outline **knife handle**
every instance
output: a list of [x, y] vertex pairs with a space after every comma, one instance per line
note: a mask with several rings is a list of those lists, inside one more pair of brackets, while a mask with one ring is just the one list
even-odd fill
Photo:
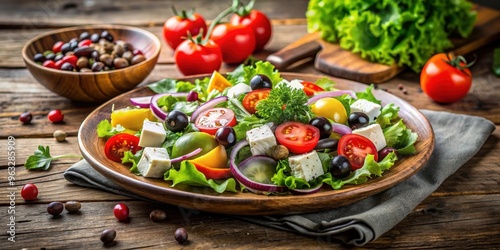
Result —
[[266, 60], [273, 64], [278, 70], [284, 70], [289, 66], [304, 59], [308, 58], [315, 57], [318, 52], [322, 50], [322, 46], [316, 41], [311, 41], [295, 46], [292, 44], [274, 53], [269, 55]]

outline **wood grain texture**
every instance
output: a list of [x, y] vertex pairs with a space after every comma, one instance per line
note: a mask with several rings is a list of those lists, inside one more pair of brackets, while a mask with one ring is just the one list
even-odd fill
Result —
[[[142, 82], [151, 72], [155, 66], [158, 59], [161, 47], [160, 40], [154, 35], [144, 30], [134, 27], [115, 25], [95, 25], [61, 29], [40, 35], [27, 42], [23, 49], [22, 53], [23, 59], [26, 64], [28, 69], [37, 81], [52, 91], [71, 100], [77, 101], [101, 103], [124, 92], [132, 89]], [[146, 60], [140, 63], [123, 68], [100, 72], [73, 72], [48, 68], [40, 65], [34, 62], [33, 57], [36, 53], [42, 53], [52, 47], [56, 42], [61, 41], [68, 42], [73, 38], [77, 38], [85, 31], [91, 34], [95, 33], [99, 34], [106, 29], [113, 36], [115, 40], [121, 40], [125, 41], [143, 52]]]
[[[285, 70], [291, 65], [305, 58], [314, 57], [314, 64], [315, 68], [324, 73], [338, 77], [365, 83], [381, 83], [391, 79], [403, 70], [403, 67], [399, 67], [397, 64], [387, 65], [371, 62], [362, 58], [359, 54], [355, 54], [341, 48], [338, 43], [330, 43], [322, 40], [318, 32], [314, 32], [306, 35], [275, 53], [266, 58], [281, 70]], [[473, 31], [469, 37], [461, 39], [453, 39], [454, 48], [451, 50], [458, 54], [468, 54], [489, 43], [500, 38], [500, 12], [483, 6], [476, 6], [477, 18]]]
[[[0, 9], [0, 27], [13, 28], [28, 30], [49, 27], [57, 28], [62, 27], [95, 24], [120, 24], [147, 27], [148, 26], [162, 26], [167, 19], [174, 15], [171, 8], [174, 4], [177, 10], [189, 10], [194, 8], [209, 21], [213, 19], [222, 11], [230, 6], [231, 0], [192, 0], [186, 1], [164, 0], [120, 1], [107, 0], [95, 1], [74, 1], [52, 0], [43, 1], [33, 0], [18, 1], [14, 0], [4, 0]], [[274, 24], [286, 24], [298, 23], [305, 24], [305, 12], [308, 2], [301, 0], [268, 0], [264, 1], [256, 1], [255, 8], [263, 11], [272, 18]]]

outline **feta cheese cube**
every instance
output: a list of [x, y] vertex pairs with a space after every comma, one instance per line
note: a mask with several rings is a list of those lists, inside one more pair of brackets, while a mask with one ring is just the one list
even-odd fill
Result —
[[298, 178], [302, 178], [307, 181], [311, 181], [317, 177], [324, 174], [324, 172], [321, 161], [317, 152], [314, 150], [305, 154], [290, 156], [288, 159], [291, 170], [292, 175]]
[[368, 116], [369, 120], [369, 123], [372, 123], [381, 113], [381, 105], [368, 101], [364, 99], [359, 99], [350, 105], [351, 112], [360, 112], [364, 113]]
[[377, 151], [379, 151], [384, 148], [387, 144], [382, 130], [380, 125], [376, 123], [371, 125], [357, 129], [353, 130], [352, 133], [355, 134], [361, 135], [367, 138], [371, 141], [373, 142], [376, 147]]
[[270, 127], [264, 124], [263, 126], [252, 129], [246, 132], [246, 136], [249, 143], [252, 155], [271, 155], [273, 149], [277, 144], [276, 139]]
[[168, 153], [165, 148], [157, 147], [147, 147], [143, 149], [142, 157], [137, 165], [139, 171], [141, 175], [145, 177], [156, 178], [163, 178], [165, 172], [170, 169], [171, 165], [171, 161]]
[[161, 122], [152, 122], [148, 120], [144, 120], [141, 135], [140, 134], [139, 146], [144, 147], [161, 147], [162, 144], [166, 138], [166, 132]]

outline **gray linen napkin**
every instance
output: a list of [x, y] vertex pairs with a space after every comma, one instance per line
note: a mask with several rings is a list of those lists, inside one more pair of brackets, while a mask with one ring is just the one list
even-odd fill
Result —
[[[436, 142], [435, 149], [430, 159], [420, 171], [405, 181], [383, 192], [348, 206], [321, 212], [296, 215], [276, 216], [236, 216], [240, 218], [258, 224], [310, 236], [324, 237], [329, 241], [333, 238], [348, 244], [360, 246], [376, 239], [396, 225], [427, 197], [440, 186], [442, 182], [475, 155], [495, 128], [492, 122], [480, 117], [454, 114], [442, 112], [423, 110], [422, 112], [429, 120], [434, 130]], [[85, 161], [80, 161], [65, 171], [64, 176], [68, 181], [81, 186], [103, 189], [107, 191], [144, 200], [148, 199], [129, 192], [110, 181], [98, 173]]]

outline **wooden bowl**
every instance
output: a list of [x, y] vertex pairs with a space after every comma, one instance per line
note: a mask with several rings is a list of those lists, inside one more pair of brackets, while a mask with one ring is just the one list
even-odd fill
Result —
[[[156, 64], [160, 53], [161, 45], [160, 40], [153, 34], [140, 28], [116, 25], [92, 25], [90, 26], [85, 26], [66, 28], [53, 31], [43, 34], [32, 39], [25, 45], [22, 51], [22, 55], [27, 67], [36, 80], [44, 86], [55, 93], [74, 101], [93, 102], [103, 102], [132, 89], [142, 82], [151, 72], [154, 68]], [[58, 41], [67, 42], [73, 38], [78, 38], [85, 30], [91, 34], [96, 33], [100, 34], [104, 30], [109, 31], [113, 36], [115, 40], [122, 40], [130, 44], [136, 49], [141, 50], [146, 58], [143, 62], [125, 68], [99, 72], [74, 72], [48, 68], [38, 64], [33, 59], [34, 55], [51, 49], [54, 43]]]

